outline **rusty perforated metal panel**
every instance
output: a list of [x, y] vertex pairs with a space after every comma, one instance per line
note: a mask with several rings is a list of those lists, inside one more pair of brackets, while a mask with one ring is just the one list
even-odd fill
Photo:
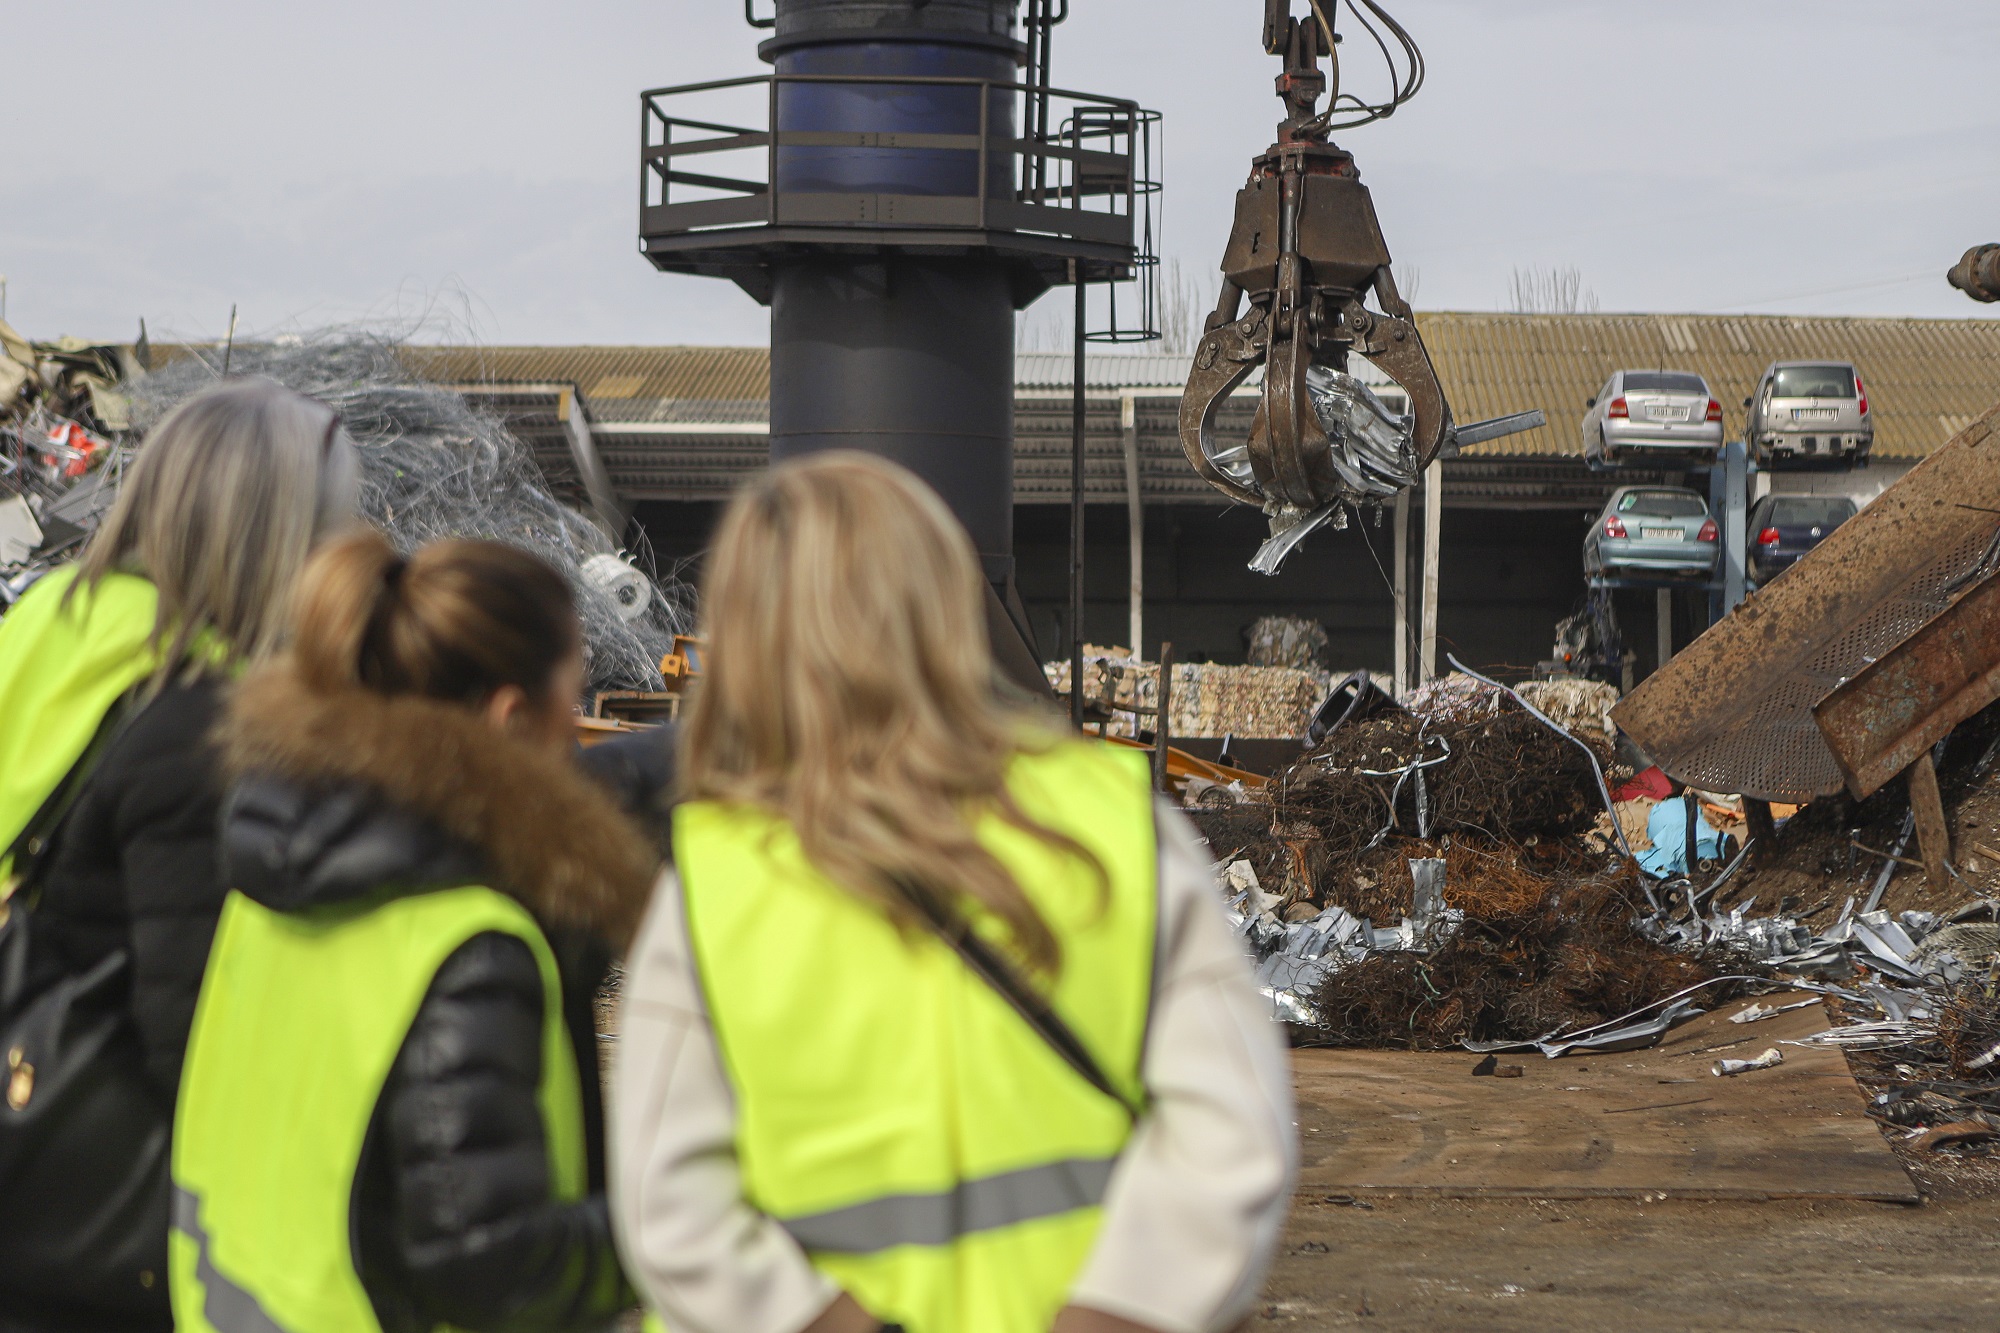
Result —
[[1855, 797], [1865, 798], [1906, 768], [1963, 721], [2000, 698], [2000, 577], [1988, 576], [1912, 636], [1827, 696], [1813, 709], [1817, 722]]
[[1815, 705], [1923, 628], [1955, 599], [1950, 587], [1978, 563], [1995, 534], [2000, 490], [2000, 406], [1967, 427], [1779, 578], [1698, 639], [1618, 705], [1612, 716], [1671, 776], [1698, 787], [1794, 803], [1842, 789], [1844, 773], [1812, 716]]

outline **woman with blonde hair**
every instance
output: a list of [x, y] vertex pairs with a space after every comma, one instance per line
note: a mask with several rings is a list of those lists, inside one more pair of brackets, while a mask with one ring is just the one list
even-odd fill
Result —
[[1215, 899], [1209, 867], [1188, 824], [1151, 795], [1143, 765], [1003, 706], [995, 691], [975, 554], [942, 502], [904, 469], [863, 454], [829, 453], [777, 467], [741, 492], [724, 519], [704, 580], [707, 670], [682, 732], [673, 860], [628, 964], [613, 1108], [614, 1203], [629, 1270], [672, 1327], [703, 1333], [837, 1333], [897, 1326], [912, 1333], [1227, 1329], [1249, 1309], [1290, 1199], [1292, 1106], [1283, 1049]]
[[592, 936], [622, 948], [645, 905], [658, 858], [572, 762], [574, 705], [583, 685], [582, 633], [563, 577], [535, 555], [490, 541], [441, 541], [403, 557], [371, 532], [342, 539], [315, 556], [302, 579], [291, 651], [247, 675], [232, 695], [221, 732], [232, 785], [222, 831], [228, 892], [200, 996], [174, 1123], [171, 1291], [181, 1333], [392, 1333], [449, 1328], [485, 1333], [605, 1329], [635, 1300], [621, 1276], [605, 1200], [593, 1002], [599, 974], [576, 966]]
[[165, 1285], [167, 1129], [197, 990], [223, 895], [214, 842], [221, 795], [210, 738], [225, 680], [277, 648], [293, 583], [316, 542], [353, 520], [358, 477], [356, 452], [332, 409], [261, 378], [228, 381], [182, 402], [145, 437], [112, 508], [78, 563], [43, 577], [0, 620], [0, 920], [0, 1011], [10, 1056], [0, 1121], [0, 1325], [11, 1328], [165, 1329], [170, 1326]]

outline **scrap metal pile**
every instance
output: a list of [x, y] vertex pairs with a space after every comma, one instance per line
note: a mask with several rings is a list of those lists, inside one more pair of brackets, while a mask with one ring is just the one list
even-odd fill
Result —
[[1654, 908], [1635, 866], [1609, 835], [1600, 767], [1612, 757], [1553, 724], [1516, 694], [1461, 674], [1436, 682], [1400, 706], [1366, 685], [1313, 748], [1275, 777], [1255, 801], [1193, 810], [1220, 865], [1236, 923], [1257, 956], [1265, 990], [1303, 1042], [1433, 1047], [1497, 1038], [1535, 1038], [1623, 1013], [1719, 975], [1720, 968], [1648, 935], [1639, 925]]
[[50, 567], [74, 556], [114, 494], [126, 456], [131, 404], [121, 388], [141, 370], [134, 350], [66, 338], [51, 342], [31, 342], [0, 322], [0, 610]]
[[[1805, 1041], [1847, 1051], [1860, 1081], [1874, 1094], [1868, 1111], [1919, 1150], [1985, 1150], [1980, 1145], [2000, 1140], [2000, 901], [2000, 857], [1978, 837], [1992, 828], [2000, 805], [2000, 708], [1990, 707], [1956, 728], [1935, 756], [1946, 809], [1960, 839], [1947, 893], [1937, 893], [1920, 867], [1901, 855], [1912, 823], [1906, 793], [1893, 787], [1860, 801], [1838, 796], [1815, 803], [1780, 827], [1776, 854], [1729, 885], [1742, 900], [1710, 915], [1710, 935], [1825, 994], [1838, 1025]], [[1778, 915], [1756, 916], [1759, 903], [1774, 900]]]
[[[1683, 860], [1644, 872], [1617, 827], [1602, 774], [1630, 778], [1611, 761], [1607, 687], [1556, 681], [1508, 691], [1460, 674], [1416, 692], [1405, 707], [1363, 694], [1352, 713], [1251, 800], [1191, 810], [1219, 864], [1219, 884], [1274, 1009], [1299, 1043], [1582, 1053], [1650, 1044], [1673, 1024], [1737, 994], [1801, 987], [1826, 995], [1845, 1025], [1811, 1040], [1851, 1048], [1972, 1049], [1981, 1035], [1947, 1036], [1947, 1013], [1960, 1031], [1985, 1032], [1978, 1015], [1993, 1015], [1991, 1047], [2000, 1046], [2000, 982], [1991, 970], [2000, 924], [1971, 925], [1919, 910], [1893, 913], [1854, 897], [1815, 928], [1795, 912], [1757, 916], [1755, 895], [1721, 909], [1749, 854], [1706, 828], [1691, 872]], [[1656, 805], [1679, 812], [1679, 797]], [[1986, 1062], [2000, 1077], [2000, 1053]]]
[[[568, 575], [585, 627], [589, 683], [593, 689], [660, 689], [659, 660], [692, 625], [691, 600], [685, 588], [621, 559], [613, 543], [593, 522], [553, 497], [530, 451], [496, 419], [474, 410], [460, 393], [421, 380], [400, 359], [396, 340], [343, 330], [237, 348], [231, 354], [231, 374], [261, 374], [334, 407], [359, 448], [362, 465], [362, 513], [404, 549], [447, 536], [500, 540], [532, 550]], [[177, 402], [220, 378], [220, 349], [190, 350], [134, 385], [135, 423], [143, 427], [157, 420]]]
[[[659, 689], [661, 659], [692, 623], [691, 592], [621, 552], [593, 522], [555, 498], [528, 449], [497, 420], [474, 410], [460, 393], [423, 381], [400, 359], [396, 339], [340, 330], [260, 344], [169, 348], [164, 364], [147, 371], [148, 349], [92, 347], [73, 341], [30, 345], [5, 331], [8, 366], [30, 354], [37, 364], [32, 379], [0, 365], [0, 386], [15, 385], [0, 405], [0, 576], [13, 596], [54, 565], [73, 558], [115, 497], [124, 466], [143, 444], [145, 433], [181, 400], [229, 375], [264, 375], [333, 407], [360, 450], [363, 515], [406, 550], [439, 537], [477, 537], [505, 541], [534, 551], [568, 576], [584, 623], [590, 686], [595, 689]], [[16, 528], [33, 542], [6, 539]]]

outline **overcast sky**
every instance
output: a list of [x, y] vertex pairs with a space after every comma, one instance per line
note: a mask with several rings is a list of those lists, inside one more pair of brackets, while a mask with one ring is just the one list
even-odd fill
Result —
[[[736, 0], [280, 4], [98, 0], [86, 7], [0, 0], [6, 115], [0, 158], [0, 273], [8, 278], [7, 319], [30, 337], [132, 338], [143, 315], [155, 336], [218, 337], [235, 301], [245, 330], [267, 334], [343, 321], [429, 319], [429, 335], [531, 343], [762, 343], [766, 313], [725, 283], [655, 273], [635, 252], [637, 97], [641, 88], [763, 71]], [[1604, 310], [1971, 316], [1994, 313], [1946, 287], [1941, 274], [1970, 243], [2000, 239], [2000, 5], [1991, 0], [1674, 0], [1388, 0], [1429, 58], [1428, 85], [1393, 121], [1342, 134], [1370, 186], [1398, 267], [1421, 309], [1505, 309], [1515, 266], [1576, 267]], [[1256, 0], [1077, 0], [1055, 43], [1057, 84], [1137, 99], [1166, 113], [1164, 252], [1205, 275], [1220, 256], [1232, 193], [1278, 117]], [[1380, 86], [1358, 43], [1348, 43], [1349, 84]]]

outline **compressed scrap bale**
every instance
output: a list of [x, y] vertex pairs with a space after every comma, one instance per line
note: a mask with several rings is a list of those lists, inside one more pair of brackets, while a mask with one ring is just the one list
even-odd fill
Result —
[[[1241, 737], [1290, 738], [1302, 736], [1312, 713], [1328, 688], [1324, 673], [1279, 667], [1236, 666], [1210, 663], [1175, 664], [1169, 732], [1172, 737], [1197, 738]], [[1084, 695], [1087, 703], [1156, 708], [1158, 692], [1158, 664], [1085, 645]], [[1112, 706], [1106, 734], [1129, 737], [1155, 729], [1152, 713], [1136, 714]], [[1044, 674], [1058, 695], [1069, 692], [1069, 662], [1044, 663]]]
[[1413, 690], [1403, 702], [1412, 713], [1441, 722], [1464, 721], [1491, 715], [1498, 710], [1505, 694], [1491, 686], [1458, 671], [1427, 682]]
[[1283, 667], [1311, 671], [1325, 669], [1329, 640], [1326, 629], [1317, 621], [1301, 617], [1265, 616], [1253, 621], [1245, 632], [1248, 665], [1263, 667]]
[[1289, 738], [1301, 737], [1312, 713], [1325, 692], [1326, 683], [1318, 673], [1294, 668], [1197, 664], [1176, 668], [1172, 734], [1197, 737], [1223, 736]]
[[1610, 711], [1620, 698], [1617, 689], [1601, 682], [1577, 679], [1526, 682], [1515, 688], [1522, 698], [1552, 721], [1591, 747], [1601, 765], [1608, 767], [1616, 760], [1618, 731], [1610, 716]]

